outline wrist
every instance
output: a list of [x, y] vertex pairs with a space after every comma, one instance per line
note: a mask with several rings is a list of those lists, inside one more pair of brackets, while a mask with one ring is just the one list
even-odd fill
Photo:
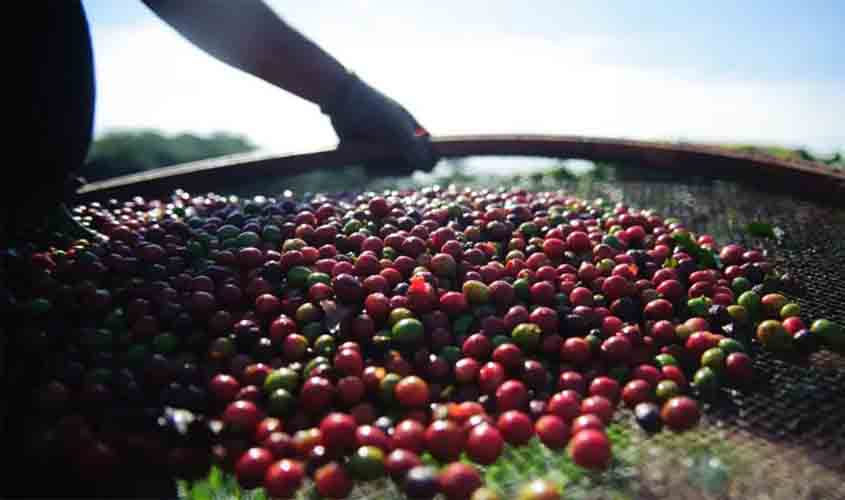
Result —
[[360, 80], [355, 73], [347, 71], [343, 77], [337, 82], [332, 91], [327, 94], [326, 98], [317, 103], [320, 107], [322, 113], [329, 116], [335, 115], [339, 110], [344, 108], [355, 86], [359, 84]]

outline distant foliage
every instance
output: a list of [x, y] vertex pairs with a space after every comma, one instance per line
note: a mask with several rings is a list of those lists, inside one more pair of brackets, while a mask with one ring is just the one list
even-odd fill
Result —
[[183, 134], [167, 136], [155, 130], [111, 131], [95, 140], [89, 152], [88, 159], [80, 174], [89, 181], [94, 181], [175, 164], [254, 150], [256, 146], [243, 136], [220, 132], [204, 137], [191, 134]]
[[814, 154], [803, 148], [793, 149], [777, 146], [732, 145], [726, 145], [727, 148], [749, 153], [764, 154], [787, 160], [799, 160], [822, 163], [835, 168], [845, 168], [845, 158], [842, 151], [838, 151], [827, 157]]

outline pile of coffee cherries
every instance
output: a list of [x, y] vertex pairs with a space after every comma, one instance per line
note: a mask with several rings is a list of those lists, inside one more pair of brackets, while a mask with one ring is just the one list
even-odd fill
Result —
[[[40, 360], [35, 395], [41, 435], [84, 477], [97, 477], [137, 464], [157, 464], [176, 477], [202, 478], [213, 464], [235, 474], [242, 488], [263, 487], [272, 498], [293, 496], [310, 475], [319, 494], [333, 499], [348, 496], [355, 482], [390, 476], [410, 498], [429, 498], [439, 493], [450, 499], [496, 497], [482, 485], [483, 466], [494, 463], [507, 446], [521, 446], [536, 438], [549, 448], [564, 450], [582, 468], [600, 471], [610, 466], [614, 454], [605, 430], [620, 406], [628, 407], [646, 432], [690, 430], [700, 419], [698, 400], [716, 395], [720, 386], [753, 384], [752, 347], [809, 354], [826, 343], [841, 349], [845, 335], [839, 325], [820, 319], [807, 328], [797, 305], [771, 290], [772, 270], [761, 251], [730, 244], [720, 248], [709, 235], [694, 235], [680, 222], [649, 211], [580, 200], [562, 193], [434, 188], [413, 191], [249, 199], [177, 192], [171, 200], [96, 203], [76, 208], [76, 215], [108, 238], [102, 241], [76, 241], [68, 247], [5, 253], [17, 305], [26, 325], [12, 334], [23, 361]], [[541, 481], [525, 488], [524, 498], [556, 498], [555, 486]]]

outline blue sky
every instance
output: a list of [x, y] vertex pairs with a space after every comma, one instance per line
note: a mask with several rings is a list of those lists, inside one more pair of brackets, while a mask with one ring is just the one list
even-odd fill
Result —
[[[647, 138], [774, 143], [807, 147], [824, 152], [845, 147], [845, 68], [837, 54], [845, 44], [845, 4], [833, 1], [721, 1], [699, 2], [558, 1], [504, 2], [467, 0], [414, 2], [364, 1], [286, 1], [269, 2], [280, 15], [324, 46], [346, 65], [407, 106], [434, 133], [511, 132], [571, 133]], [[98, 77], [97, 130], [151, 126], [171, 132], [227, 130], [248, 135], [264, 148], [281, 152], [333, 144], [336, 140], [327, 121], [314, 106], [222, 65], [188, 44], [153, 15], [139, 0], [86, 0], [85, 4], [93, 31]]]

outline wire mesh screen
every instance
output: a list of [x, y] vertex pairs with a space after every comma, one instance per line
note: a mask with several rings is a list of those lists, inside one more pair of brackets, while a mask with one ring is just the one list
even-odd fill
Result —
[[[804, 360], [780, 358], [758, 349], [754, 354], [758, 378], [754, 386], [744, 391], [724, 390], [720, 398], [706, 407], [705, 417], [699, 429], [685, 434], [661, 433], [649, 438], [629, 420], [625, 428], [630, 430], [633, 457], [629, 493], [636, 498], [836, 499], [845, 497], [845, 356], [823, 350]], [[743, 184], [712, 180], [636, 180], [636, 172], [611, 182], [594, 182], [583, 192], [587, 197], [602, 197], [681, 218], [692, 230], [715, 235], [719, 243], [738, 242], [765, 246], [779, 271], [794, 278], [782, 292], [799, 303], [809, 317], [828, 317], [836, 321], [845, 320], [845, 239], [837, 236], [845, 229], [845, 210]], [[764, 221], [783, 231], [781, 239], [763, 240], [748, 235], [747, 224]], [[584, 489], [585, 498], [611, 496]]]
[[[824, 349], [807, 358], [786, 358], [752, 347], [758, 377], [752, 386], [742, 390], [723, 389], [719, 397], [706, 405], [700, 427], [685, 433], [665, 431], [650, 436], [638, 428], [630, 411], [619, 411], [612, 429], [623, 448], [613, 450], [619, 460], [608, 473], [567, 482], [564, 498], [781, 499], [845, 499], [845, 356]], [[678, 217], [694, 232], [712, 234], [720, 244], [732, 242], [763, 247], [778, 271], [789, 276], [780, 292], [799, 303], [805, 317], [845, 322], [845, 215], [845, 210], [787, 193], [766, 190], [763, 178], [760, 185], [695, 177], [683, 178], [639, 167], [610, 166], [608, 175], [572, 177], [533, 175], [518, 177], [515, 185], [537, 190], [559, 190], [587, 199], [601, 198], [643, 209], [650, 208], [665, 216]], [[562, 455], [536, 444], [508, 450], [500, 466], [489, 467], [485, 477], [495, 479], [505, 494], [513, 495], [522, 481], [542, 476], [565, 482], [572, 477], [562, 472]], [[397, 489], [387, 481], [355, 487], [353, 498], [402, 498]], [[513, 179], [495, 178], [462, 178], [463, 183], [493, 190], [514, 188]], [[749, 223], [763, 222], [776, 228], [778, 238], [766, 239], [753, 236], [747, 230]], [[239, 192], [250, 195], [256, 187], [245, 185]], [[366, 188], [382, 188], [380, 183]]]
[[[666, 430], [650, 436], [639, 428], [628, 410], [618, 411], [609, 432], [613, 435], [615, 460], [611, 469], [601, 474], [578, 474], [562, 452], [553, 452], [533, 441], [527, 447], [509, 448], [496, 464], [482, 469], [486, 480], [492, 481], [507, 499], [523, 481], [543, 476], [565, 484], [563, 498], [782, 499], [845, 499], [845, 356], [824, 350], [806, 358], [777, 356], [752, 347], [758, 378], [747, 389], [722, 389], [720, 395], [704, 405], [704, 415], [700, 426], [682, 434]], [[845, 210], [818, 202], [731, 181], [696, 178], [678, 179], [636, 168], [613, 167], [609, 176], [525, 176], [518, 178], [460, 178], [460, 182], [495, 190], [517, 186], [546, 191], [561, 191], [587, 199], [601, 198], [679, 218], [693, 232], [713, 234], [719, 244], [733, 242], [764, 247], [778, 272], [788, 275], [779, 291], [799, 303], [805, 318], [825, 318], [845, 324]], [[283, 179], [220, 188], [219, 193], [273, 195], [295, 182]], [[402, 498], [397, 487], [387, 480], [356, 485], [351, 498]], [[194, 497], [225, 498], [233, 493], [224, 485], [233, 481], [217, 477], [207, 482], [201, 494], [181, 484], [177, 493]], [[776, 228], [777, 238], [765, 239], [749, 235], [748, 224], [761, 221]], [[389, 183], [361, 180], [358, 189], [389, 188]], [[318, 496], [309, 486], [299, 496], [307, 498]], [[238, 493], [250, 497], [262, 493]]]
[[[706, 404], [700, 427], [685, 433], [662, 432], [650, 436], [637, 426], [630, 411], [618, 412], [613, 427], [616, 462], [608, 473], [573, 478], [560, 452], [553, 452], [534, 442], [526, 447], [508, 449], [497, 465], [486, 468], [485, 479], [493, 480], [504, 495], [514, 495], [523, 481], [543, 476], [565, 484], [564, 498], [778, 499], [845, 499], [845, 356], [825, 350], [806, 358], [776, 356], [756, 347], [752, 347], [758, 377], [753, 385], [742, 390], [723, 389], [718, 397]], [[765, 189], [765, 178], [760, 185], [663, 173], [638, 167], [614, 166], [580, 177], [532, 174], [515, 177], [457, 176], [461, 184], [494, 190], [522, 187], [534, 190], [561, 191], [586, 199], [600, 198], [678, 218], [694, 232], [712, 234], [720, 244], [732, 242], [763, 247], [779, 272], [789, 276], [780, 292], [799, 303], [805, 316], [845, 322], [845, 237], [845, 210], [800, 196]], [[356, 486], [352, 498], [402, 498], [401, 492], [388, 480]], [[748, 224], [763, 222], [774, 227], [778, 238], [758, 238], [748, 233]], [[243, 195], [258, 194], [260, 186], [246, 184], [234, 188]], [[300, 178], [308, 190], [319, 186], [318, 178], [310, 174]], [[381, 189], [391, 185], [380, 181], [361, 184], [362, 189]], [[288, 184], [281, 179], [271, 186], [281, 189]]]

